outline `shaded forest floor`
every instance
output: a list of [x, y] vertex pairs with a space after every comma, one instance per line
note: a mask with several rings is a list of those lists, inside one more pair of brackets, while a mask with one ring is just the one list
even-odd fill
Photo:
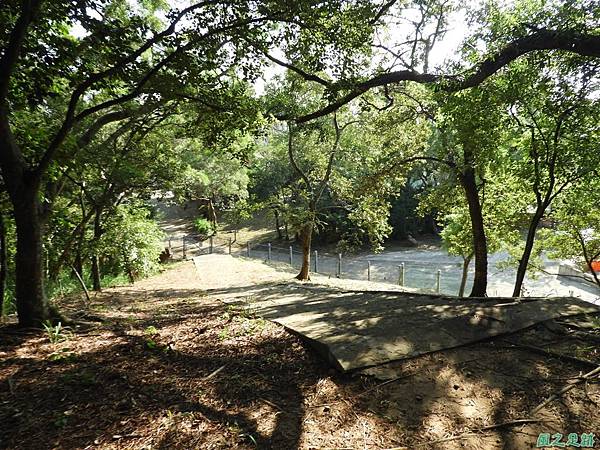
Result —
[[[547, 323], [509, 337], [389, 364], [357, 374], [341, 374], [329, 368], [307, 345], [279, 326], [211, 298], [199, 288], [192, 263], [188, 261], [135, 285], [107, 290], [95, 296], [82, 325], [64, 330], [52, 339], [49, 332], [0, 327], [0, 448], [22, 449], [75, 448], [187, 449], [266, 448], [281, 449], [362, 449], [403, 448], [466, 449], [535, 448], [538, 433], [600, 433], [600, 387], [596, 379], [578, 385], [532, 417], [531, 412], [543, 400], [600, 363], [598, 318], [588, 317], [561, 324]], [[64, 300], [61, 309], [75, 317], [83, 309], [78, 298]], [[538, 421], [499, 426], [521, 418]], [[543, 350], [572, 357], [551, 356]], [[461, 435], [459, 439], [436, 441]]]

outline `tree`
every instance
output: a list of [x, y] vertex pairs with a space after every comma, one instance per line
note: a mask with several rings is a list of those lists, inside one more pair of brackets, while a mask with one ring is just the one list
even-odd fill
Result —
[[[482, 197], [482, 215], [484, 219], [487, 247], [490, 254], [509, 249], [521, 240], [520, 227], [524, 220], [524, 215], [522, 211], [529, 199], [527, 194], [520, 186], [520, 179], [516, 176], [510, 163], [505, 160], [502, 164], [490, 165], [486, 171], [486, 178], [485, 191]], [[469, 210], [464, 197], [458, 191], [457, 186], [446, 183], [442, 183], [431, 190], [428, 195], [422, 198], [420, 207], [421, 211], [425, 209], [434, 209], [438, 211], [439, 220], [443, 225], [443, 229], [440, 233], [445, 247], [449, 254], [459, 256], [463, 259], [461, 280], [458, 295], [462, 297], [466, 286], [469, 267], [474, 255], [474, 243]]]
[[[141, 2], [136, 11], [130, 11], [124, 2], [84, 0], [80, 2], [25, 0], [18, 5], [16, 1], [3, 2], [0, 8], [0, 19], [7, 25], [0, 35], [0, 166], [15, 217], [17, 230], [16, 283], [19, 323], [24, 326], [36, 325], [51, 317], [44, 289], [42, 246], [44, 231], [60, 183], [51, 176], [55, 168], [68, 163], [70, 158], [105, 125], [125, 119], [150, 103], [186, 93], [186, 86], [197, 84], [203, 89], [198, 101], [210, 104], [222, 78], [229, 76], [230, 67], [252, 79], [259, 66], [253, 52], [248, 50], [248, 42], [293, 41], [294, 29], [318, 27], [339, 11], [339, 2], [327, 2], [311, 5], [306, 2], [291, 6], [284, 2], [200, 1], [180, 10], [174, 9], [163, 12], [168, 21], [164, 27], [154, 7], [162, 2]], [[24, 136], [15, 133], [16, 115], [26, 111], [45, 116], [48, 125]], [[69, 31], [76, 26], [83, 30], [83, 37], [77, 39]], [[343, 13], [352, 15], [353, 6], [349, 5]], [[357, 5], [367, 13], [373, 8]]]
[[288, 150], [289, 162], [300, 177], [304, 185], [304, 197], [307, 207], [300, 221], [300, 237], [303, 253], [301, 270], [296, 278], [303, 281], [309, 280], [311, 243], [315, 224], [318, 205], [330, 180], [335, 160], [339, 150], [341, 135], [343, 131], [351, 122], [347, 122], [342, 126], [338, 125], [337, 115], [334, 114], [332, 122], [333, 122], [334, 133], [333, 142], [330, 149], [324, 174], [318, 179], [311, 180], [307, 174], [298, 164], [294, 155], [294, 151], [293, 141], [294, 131], [291, 124], [288, 122]]
[[398, 160], [390, 166], [394, 168], [416, 162], [434, 164], [443, 169], [451, 182], [461, 186], [465, 197], [471, 223], [471, 232], [475, 262], [475, 274], [471, 296], [481, 297], [486, 295], [487, 283], [488, 245], [480, 195], [485, 185], [486, 171], [496, 152], [501, 131], [500, 109], [494, 89], [475, 88], [471, 90], [448, 95], [439, 93], [430, 98], [423, 96], [419, 98], [404, 92], [419, 108], [416, 112], [427, 117], [433, 132], [429, 145], [411, 149], [409, 154], [400, 154]]
[[136, 205], [134, 201], [128, 204], [123, 204], [116, 207], [116, 213], [110, 216], [106, 224], [106, 231], [102, 236], [100, 244], [101, 255], [108, 260], [113, 272], [118, 273], [122, 271], [126, 273], [131, 283], [140, 277], [147, 276], [158, 266], [159, 256], [163, 249], [164, 235], [154, 220], [148, 219], [150, 212], [141, 205]]
[[[595, 169], [600, 161], [597, 150], [599, 102], [591, 97], [596, 88], [591, 75], [595, 70], [595, 65], [589, 66], [581, 64], [572, 69], [563, 61], [551, 62], [543, 59], [516, 66], [509, 76], [510, 96], [518, 97], [512, 102], [510, 111], [520, 136], [514, 147], [522, 152], [520, 156], [514, 156], [522, 161], [519, 170], [522, 178], [529, 186], [535, 197], [533, 212], [527, 228], [526, 241], [518, 266], [513, 295], [519, 297], [532, 252], [538, 226], [549, 208], [559, 197], [585, 180]], [[546, 67], [542, 71], [541, 63]]]
[[550, 216], [554, 223], [553, 229], [542, 233], [541, 237], [546, 247], [550, 249], [549, 253], [551, 257], [573, 259], [585, 270], [590, 271], [596, 284], [600, 289], [600, 280], [597, 267], [593, 267], [593, 262], [600, 260], [600, 211], [597, 206], [600, 200], [600, 187], [598, 181], [598, 174], [596, 172], [556, 202]]

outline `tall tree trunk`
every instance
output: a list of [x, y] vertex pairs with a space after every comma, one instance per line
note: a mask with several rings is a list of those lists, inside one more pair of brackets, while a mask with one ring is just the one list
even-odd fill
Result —
[[275, 220], [275, 226], [278, 237], [279, 241], [280, 240], [283, 238], [281, 228], [279, 216], [279, 212], [277, 208], [273, 208]]
[[84, 237], [84, 233], [85, 229], [82, 229], [79, 236], [78, 235], [77, 244], [73, 266], [74, 270], [72, 276], [78, 277], [77, 276], [83, 274], [83, 263], [82, 250]]
[[123, 258], [125, 270], [128, 276], [129, 282], [133, 285], [135, 281], [135, 277], [132, 266], [126, 253], [123, 250], [122, 256], [123, 254]]
[[473, 256], [472, 254], [465, 257], [463, 259], [463, 263], [461, 281], [458, 294], [459, 297], [463, 297], [467, 281], [469, 267]]
[[302, 252], [303, 256], [302, 261], [302, 266], [300, 271], [296, 278], [302, 281], [306, 281], [310, 280], [310, 255], [312, 238], [313, 228], [313, 223], [311, 222], [303, 227], [301, 232]]
[[545, 204], [539, 204], [529, 224], [526, 239], [525, 247], [517, 269], [517, 274], [512, 296], [515, 297], [520, 297], [523, 284], [532, 252], [534, 244], [536, 231], [546, 208]]
[[209, 199], [208, 205], [208, 209], [210, 220], [213, 226], [213, 233], [216, 234], [217, 230], [218, 223], [217, 222], [217, 216], [216, 211], [214, 207], [214, 199]]
[[91, 258], [91, 267], [92, 285], [92, 289], [97, 292], [99, 292], [102, 290], [101, 281], [101, 277], [100, 264], [98, 254], [94, 253]]
[[27, 327], [38, 326], [50, 318], [50, 313], [44, 287], [43, 265], [43, 234], [44, 222], [41, 211], [38, 192], [38, 187], [36, 183], [23, 183], [20, 190], [13, 196], [17, 241], [15, 264], [16, 276], [16, 299], [19, 325]]
[[98, 252], [98, 242], [102, 235], [101, 219], [102, 209], [98, 207], [95, 210], [94, 224], [93, 245], [93, 250], [91, 260], [91, 271], [93, 287], [93, 291], [101, 291], [101, 279], [100, 266]]
[[2, 315], [4, 310], [4, 303], [6, 286], [7, 272], [7, 254], [6, 233], [6, 229], [4, 221], [4, 216], [0, 212], [0, 315]]
[[487, 286], [487, 276], [488, 260], [487, 241], [485, 233], [483, 215], [477, 187], [474, 168], [468, 167], [459, 177], [464, 190], [469, 208], [473, 238], [473, 245], [475, 261], [475, 271], [472, 290], [470, 294], [471, 297], [482, 297], [486, 296]]

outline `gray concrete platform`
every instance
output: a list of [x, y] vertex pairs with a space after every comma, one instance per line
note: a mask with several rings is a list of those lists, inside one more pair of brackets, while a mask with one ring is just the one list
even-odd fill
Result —
[[202, 288], [225, 303], [242, 305], [263, 318], [276, 322], [307, 339], [336, 367], [344, 371], [353, 370], [463, 345], [514, 332], [553, 318], [600, 312], [599, 307], [575, 298], [495, 298], [465, 299], [392, 291], [343, 290], [335, 287], [294, 281], [290, 273], [281, 272], [260, 262], [223, 255], [207, 255], [194, 258]]

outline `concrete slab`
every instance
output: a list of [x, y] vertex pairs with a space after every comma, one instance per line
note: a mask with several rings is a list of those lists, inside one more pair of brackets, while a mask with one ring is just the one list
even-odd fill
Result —
[[600, 312], [599, 307], [575, 298], [498, 298], [464, 299], [390, 291], [345, 291], [334, 287], [296, 282], [289, 273], [278, 271], [260, 262], [231, 257], [227, 255], [205, 255], [194, 259], [200, 277], [201, 287], [226, 303], [243, 305], [266, 319], [276, 322], [304, 337], [326, 356], [330, 362], [343, 371], [353, 370], [476, 342], [516, 331], [553, 318]]

